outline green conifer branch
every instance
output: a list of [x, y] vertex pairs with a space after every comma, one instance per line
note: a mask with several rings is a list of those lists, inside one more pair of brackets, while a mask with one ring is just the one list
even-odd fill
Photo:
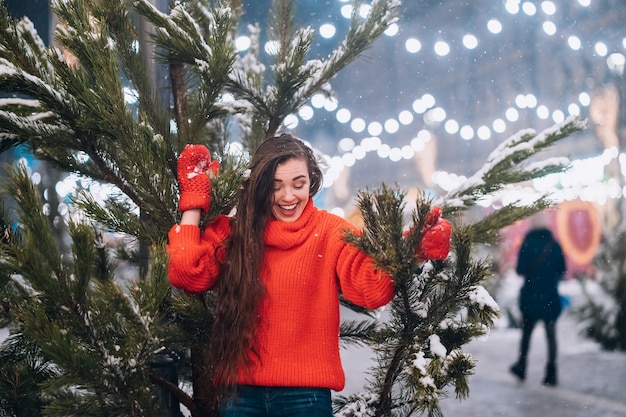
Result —
[[[103, 246], [93, 227], [87, 224], [71, 223], [69, 229], [72, 245], [72, 257], [61, 263], [63, 257], [55, 246], [49, 219], [41, 210], [43, 203], [37, 189], [33, 186], [24, 170], [16, 169], [11, 173], [6, 190], [16, 196], [19, 207], [19, 217], [22, 221], [21, 238], [3, 247], [2, 272], [11, 272], [13, 285], [21, 291], [6, 293], [9, 312], [19, 325], [18, 329], [29, 341], [39, 348], [38, 354], [44, 363], [53, 363], [58, 372], [50, 376], [43, 385], [51, 398], [50, 408], [52, 415], [70, 415], [94, 402], [103, 411], [129, 407], [128, 415], [140, 415], [148, 409], [152, 415], [157, 412], [148, 380], [149, 359], [160, 350], [168, 333], [161, 318], [166, 314], [163, 303], [170, 291], [165, 267], [167, 260], [162, 247], [153, 264], [153, 279], [134, 282], [130, 289], [131, 297], [124, 293], [122, 287], [114, 281], [112, 260], [103, 252]], [[86, 395], [68, 395], [69, 389], [78, 384]]]
[[372, 3], [372, 9], [365, 20], [358, 15], [359, 2], [355, 3], [350, 29], [342, 45], [333, 51], [326, 60], [306, 60], [311, 48], [313, 34], [310, 28], [303, 29], [292, 32], [294, 25], [289, 20], [293, 15], [287, 6], [279, 7], [283, 14], [277, 14], [274, 23], [279, 27], [274, 27], [269, 31], [275, 35], [279, 49], [276, 53], [276, 59], [272, 67], [275, 83], [262, 91], [257, 82], [247, 83], [245, 74], [236, 70], [232, 76], [231, 91], [251, 104], [251, 109], [255, 114], [252, 119], [265, 121], [265, 137], [269, 137], [276, 132], [287, 115], [296, 111], [314, 94], [321, 91], [330, 94], [328, 83], [339, 71], [363, 53], [388, 26], [397, 20], [399, 3], [391, 1], [380, 1]]

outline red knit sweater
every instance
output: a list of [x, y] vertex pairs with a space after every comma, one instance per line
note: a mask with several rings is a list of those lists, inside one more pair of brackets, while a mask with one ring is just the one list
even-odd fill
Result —
[[[339, 355], [339, 329], [340, 319], [338, 294], [340, 289], [348, 300], [363, 307], [374, 309], [387, 304], [394, 295], [393, 281], [385, 272], [375, 269], [372, 258], [343, 240], [345, 229], [355, 230], [354, 226], [342, 218], [316, 208], [310, 200], [300, 218], [295, 223], [270, 220], [265, 233], [265, 259], [261, 274], [262, 281], [266, 288], [266, 294], [260, 305], [261, 320], [255, 347], [261, 359], [255, 361], [248, 375], [240, 375], [240, 383], [263, 386], [323, 387], [339, 391], [345, 386], [345, 378]], [[169, 277], [172, 285], [189, 292], [198, 292], [211, 289], [215, 281], [219, 266], [215, 261], [215, 248], [230, 234], [230, 218], [221, 215], [213, 221], [201, 235], [198, 227], [189, 225], [175, 225], [169, 233]]]

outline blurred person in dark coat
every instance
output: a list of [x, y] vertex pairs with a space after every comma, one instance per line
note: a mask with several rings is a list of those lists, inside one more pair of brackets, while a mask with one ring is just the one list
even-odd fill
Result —
[[557, 355], [556, 322], [562, 311], [561, 299], [558, 290], [558, 284], [566, 272], [565, 258], [560, 244], [555, 240], [551, 231], [546, 228], [537, 228], [529, 231], [522, 242], [519, 252], [516, 272], [525, 279], [519, 295], [519, 305], [522, 316], [522, 334], [518, 361], [510, 368], [511, 372], [521, 380], [525, 380], [527, 362], [532, 332], [538, 321], [543, 321], [546, 334], [548, 354], [544, 380], [543, 384], [549, 386], [557, 386], [557, 368], [556, 363]]

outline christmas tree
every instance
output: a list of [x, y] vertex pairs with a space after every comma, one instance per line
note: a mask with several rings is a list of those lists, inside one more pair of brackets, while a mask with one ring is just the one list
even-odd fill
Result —
[[[275, 1], [268, 35], [277, 45], [273, 64], [267, 68], [259, 59], [259, 27], [248, 27], [254, 45], [242, 56], [235, 51], [234, 40], [243, 9], [239, 1], [178, 1], [167, 11], [159, 11], [148, 1], [55, 1], [52, 6], [60, 23], [54, 36], [59, 47], [46, 47], [27, 18], [16, 22], [0, 7], [0, 90], [13, 97], [0, 100], [0, 152], [26, 145], [35, 157], [63, 172], [81, 176], [65, 219], [67, 251], [58, 241], [55, 224], [42, 208], [47, 203], [23, 163], [8, 168], [3, 190], [7, 202], [1, 213], [3, 232], [0, 254], [3, 322], [12, 332], [1, 348], [0, 410], [7, 415], [118, 415], [139, 416], [180, 415], [180, 405], [194, 417], [216, 415], [206, 400], [213, 388], [207, 376], [206, 347], [209, 340], [214, 302], [211, 292], [197, 297], [172, 290], [168, 281], [164, 239], [169, 228], [179, 220], [176, 158], [186, 143], [203, 143], [221, 162], [221, 170], [213, 184], [211, 209], [202, 222], [232, 210], [237, 189], [245, 174], [248, 156], [262, 140], [283, 128], [283, 121], [317, 93], [333, 94], [329, 81], [369, 47], [399, 16], [396, 0], [373, 1], [367, 17], [359, 16], [360, 3], [356, 1], [349, 31], [342, 43], [324, 60], [308, 59], [315, 33], [309, 28], [294, 27], [294, 1]], [[565, 170], [569, 161], [559, 158], [531, 162], [531, 158], [559, 140], [585, 127], [584, 122], [574, 117], [541, 132], [525, 130], [501, 143], [476, 175], [438, 200], [420, 195], [408, 221], [405, 217], [406, 199], [402, 189], [384, 184], [358, 194], [358, 205], [364, 221], [363, 235], [345, 235], [347, 239], [373, 256], [377, 264], [392, 273], [398, 290], [383, 319], [345, 303], [363, 315], [363, 320], [341, 323], [342, 341], [370, 346], [377, 358], [361, 394], [335, 397], [336, 415], [439, 415], [438, 399], [452, 391], [459, 398], [467, 397], [474, 363], [461, 347], [486, 332], [498, 314], [496, 304], [480, 284], [490, 273], [490, 260], [476, 257], [476, 245], [495, 243], [501, 228], [551, 205], [548, 196], [538, 196], [532, 203], [517, 201], [473, 223], [463, 217], [481, 199], [544, 175]], [[433, 205], [442, 206], [444, 216], [454, 222], [451, 254], [446, 260], [424, 261], [415, 254]], [[243, 152], [232, 146], [234, 136], [242, 142]], [[103, 185], [109, 190], [105, 198], [97, 198]]]

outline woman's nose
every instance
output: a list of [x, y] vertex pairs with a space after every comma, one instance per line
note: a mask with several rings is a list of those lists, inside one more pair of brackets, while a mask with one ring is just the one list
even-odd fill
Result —
[[290, 188], [292, 187], [284, 187], [283, 190], [282, 196], [281, 196], [283, 200], [288, 201], [292, 198], [294, 194], [292, 189]]

